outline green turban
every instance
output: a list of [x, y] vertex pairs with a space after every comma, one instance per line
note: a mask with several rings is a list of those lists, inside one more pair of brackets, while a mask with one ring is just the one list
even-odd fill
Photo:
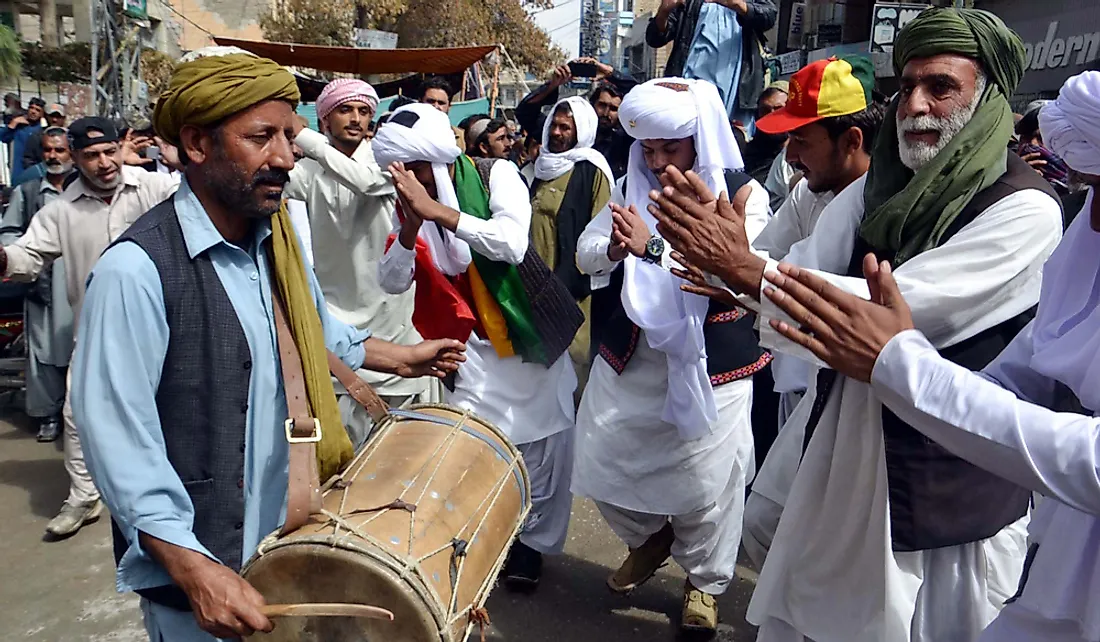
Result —
[[1019, 37], [994, 15], [983, 10], [929, 8], [898, 33], [893, 54], [898, 75], [910, 60], [945, 54], [957, 54], [978, 60], [989, 81], [968, 124], [929, 162], [915, 173], [901, 163], [896, 119], [899, 98], [891, 104], [873, 148], [871, 166], [864, 191], [865, 213], [859, 232], [864, 241], [896, 267], [916, 255], [940, 245], [943, 236], [973, 197], [996, 182], [1007, 170], [1007, 146], [1015, 122], [1006, 96], [1014, 92], [1024, 72], [1025, 52]]
[[271, 60], [244, 52], [200, 57], [179, 63], [173, 71], [168, 88], [159, 98], [153, 116], [155, 131], [173, 145], [179, 146], [179, 132], [184, 125], [207, 126], [266, 100], [281, 99], [297, 105], [300, 96], [294, 76], [281, 66]]
[[899, 78], [906, 63], [913, 59], [948, 53], [963, 55], [978, 60], [992, 82], [996, 83], [1005, 95], [1013, 95], [1024, 73], [1025, 51], [1021, 38], [997, 16], [987, 11], [972, 9], [928, 9], [910, 22], [897, 36], [893, 53], [893, 64]]

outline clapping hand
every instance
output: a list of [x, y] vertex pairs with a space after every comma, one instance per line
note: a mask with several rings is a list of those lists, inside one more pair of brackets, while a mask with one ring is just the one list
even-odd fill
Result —
[[429, 214], [435, 202], [413, 172], [405, 167], [403, 162], [393, 162], [388, 168], [398, 195], [402, 202], [402, 210], [407, 217], [412, 216], [420, 220], [434, 220]]
[[632, 204], [628, 209], [611, 202], [610, 206], [613, 221], [612, 226], [611, 241], [608, 251], [608, 258], [616, 262], [622, 261], [630, 254], [640, 258], [644, 256], [647, 242], [651, 238], [651, 234], [646, 224]]
[[736, 290], [751, 295], [756, 295], [764, 261], [752, 253], [745, 227], [745, 207], [752, 188], [747, 184], [739, 190], [731, 202], [724, 193], [716, 197], [699, 176], [692, 172], [682, 173], [670, 165], [660, 178], [664, 189], [650, 192], [653, 202], [648, 209], [658, 221], [658, 231], [676, 252], [674, 259], [698, 273], [708, 273], [716, 275]]
[[779, 273], [767, 273], [765, 278], [777, 287], [765, 287], [766, 296], [789, 315], [799, 327], [773, 318], [770, 323], [774, 329], [792, 341], [808, 349], [840, 373], [857, 380], [869, 382], [878, 356], [890, 340], [899, 333], [914, 327], [911, 313], [893, 276], [888, 262], [879, 263], [872, 253], [864, 258], [863, 268], [871, 296], [870, 301], [846, 293], [810, 271], [780, 263]]

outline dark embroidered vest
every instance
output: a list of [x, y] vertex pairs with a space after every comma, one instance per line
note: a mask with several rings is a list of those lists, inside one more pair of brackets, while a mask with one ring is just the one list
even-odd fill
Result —
[[[253, 366], [247, 340], [231, 302], [206, 252], [190, 259], [172, 200], [165, 201], [144, 215], [114, 242], [134, 242], [150, 256], [158, 271], [162, 286], [170, 339], [155, 400], [169, 460], [186, 489], [195, 510], [193, 531], [199, 542], [228, 567], [239, 571], [242, 561], [244, 509], [244, 459], [250, 371]], [[177, 586], [164, 586], [138, 592], [152, 601], [181, 610], [190, 610], [187, 598]], [[127, 546], [117, 526], [113, 524], [116, 561], [120, 560]]]
[[[987, 539], [1027, 514], [1031, 492], [960, 459], [903, 421], [883, 405], [882, 417], [893, 550], [905, 552], [942, 548]], [[1009, 153], [1008, 170], [997, 182], [976, 195], [948, 229], [941, 240], [941, 245], [998, 201], [1018, 191], [1029, 189], [1042, 191], [1058, 201], [1057, 196], [1047, 182], [1016, 155]], [[1034, 317], [1035, 307], [939, 352], [944, 357], [970, 370], [980, 370], [990, 363]], [[838, 379], [836, 371], [822, 369], [818, 374], [817, 389], [806, 431], [804, 446], [808, 445]], [[873, 250], [879, 259], [893, 260], [891, 253], [873, 249], [861, 237], [857, 239], [848, 274], [862, 278], [862, 257]]]
[[[734, 309], [712, 300], [709, 307], [704, 333], [707, 356], [707, 369], [712, 385], [716, 386], [749, 377], [770, 363], [771, 355], [761, 350], [754, 328], [755, 316], [740, 309]], [[610, 286], [594, 291], [592, 302], [592, 318], [601, 322], [593, 324], [593, 345], [597, 347], [598, 354], [619, 374], [623, 372], [635, 352], [641, 331], [629, 318], [622, 305], [621, 294], [624, 270], [620, 264], [612, 274]], [[733, 195], [752, 179], [746, 173], [727, 171], [726, 178], [728, 194]]]

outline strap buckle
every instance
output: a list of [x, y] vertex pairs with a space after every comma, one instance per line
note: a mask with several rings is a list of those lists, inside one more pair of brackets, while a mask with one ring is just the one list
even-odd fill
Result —
[[297, 437], [293, 435], [296, 425], [294, 418], [288, 418], [284, 424], [284, 428], [287, 441], [291, 444], [314, 443], [320, 442], [322, 438], [322, 431], [320, 421], [316, 418], [311, 418], [314, 426], [311, 434], [303, 437]]

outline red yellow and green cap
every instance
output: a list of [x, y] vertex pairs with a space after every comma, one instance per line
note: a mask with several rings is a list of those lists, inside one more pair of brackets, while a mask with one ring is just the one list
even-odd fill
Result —
[[872, 103], [872, 92], [875, 77], [873, 63], [869, 58], [861, 56], [830, 57], [815, 62], [794, 73], [789, 82], [788, 100], [785, 107], [762, 118], [756, 122], [757, 129], [768, 134], [782, 134], [825, 118], [844, 116], [862, 111]]

